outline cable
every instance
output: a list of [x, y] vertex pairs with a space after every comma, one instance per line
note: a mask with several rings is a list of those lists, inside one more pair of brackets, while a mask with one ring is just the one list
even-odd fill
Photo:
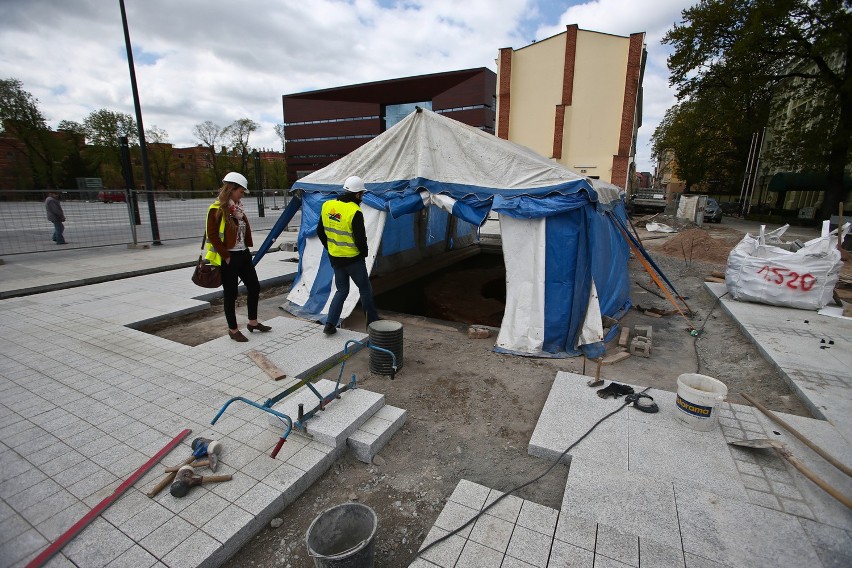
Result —
[[700, 328], [696, 330], [691, 331], [691, 335], [693, 336], [693, 346], [696, 357], [697, 365], [696, 373], [701, 373], [701, 359], [697, 347], [697, 341], [702, 334], [705, 326], [716, 307], [721, 303], [721, 299], [729, 293], [727, 290], [725, 293], [717, 297], [716, 301], [709, 311]]
[[[591, 433], [600, 424], [630, 404], [630, 401], [625, 401], [620, 407], [599, 419], [594, 425], [564, 450], [551, 466], [541, 474], [527, 482], [508, 491], [496, 499], [461, 526], [429, 544], [424, 548], [418, 551], [415, 557], [415, 559], [434, 546], [448, 539], [465, 528], [494, 506], [503, 499], [519, 490], [532, 484], [541, 479], [559, 464], [564, 456]], [[641, 393], [648, 391], [652, 387], [647, 387]]]

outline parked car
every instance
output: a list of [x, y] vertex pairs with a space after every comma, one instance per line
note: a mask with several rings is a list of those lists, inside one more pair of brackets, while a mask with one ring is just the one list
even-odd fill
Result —
[[115, 191], [102, 191], [98, 193], [98, 200], [104, 203], [121, 203], [126, 202], [126, 196], [124, 191], [117, 190]]
[[704, 210], [704, 222], [710, 222], [721, 223], [723, 213], [721, 208], [716, 200], [712, 198], [708, 198]]

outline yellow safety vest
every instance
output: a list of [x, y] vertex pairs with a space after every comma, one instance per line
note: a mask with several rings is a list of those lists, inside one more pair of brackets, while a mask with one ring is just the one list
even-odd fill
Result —
[[[206, 246], [207, 250], [205, 257], [213, 266], [221, 266], [222, 262], [222, 258], [209, 241], [209, 234], [208, 237]], [[224, 243], [225, 216], [223, 214], [222, 217], [219, 229], [219, 240]], [[208, 209], [207, 217], [209, 217], [211, 209], [220, 209], [218, 201], [215, 201]], [[206, 233], [206, 221], [205, 223], [205, 235]]]
[[361, 210], [355, 202], [344, 202], [333, 199], [323, 203], [321, 214], [321, 221], [325, 230], [328, 252], [332, 257], [354, 258], [360, 254], [352, 232], [352, 224], [355, 214]]

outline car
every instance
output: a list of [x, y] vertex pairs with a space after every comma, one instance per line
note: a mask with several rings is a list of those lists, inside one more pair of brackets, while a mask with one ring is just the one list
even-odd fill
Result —
[[126, 202], [126, 196], [124, 191], [118, 190], [109, 190], [105, 191], [98, 192], [98, 200], [104, 203], [121, 203]]
[[716, 200], [712, 198], [708, 198], [704, 210], [704, 222], [710, 222], [721, 223], [723, 213], [721, 208]]

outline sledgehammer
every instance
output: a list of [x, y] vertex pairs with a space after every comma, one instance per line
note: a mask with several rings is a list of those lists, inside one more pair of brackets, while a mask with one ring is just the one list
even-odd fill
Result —
[[177, 473], [175, 480], [170, 487], [170, 492], [172, 496], [179, 498], [184, 497], [192, 487], [200, 485], [204, 483], [228, 481], [232, 479], [232, 475], [206, 476], [194, 476], [194, 469], [190, 466], [183, 466]]

